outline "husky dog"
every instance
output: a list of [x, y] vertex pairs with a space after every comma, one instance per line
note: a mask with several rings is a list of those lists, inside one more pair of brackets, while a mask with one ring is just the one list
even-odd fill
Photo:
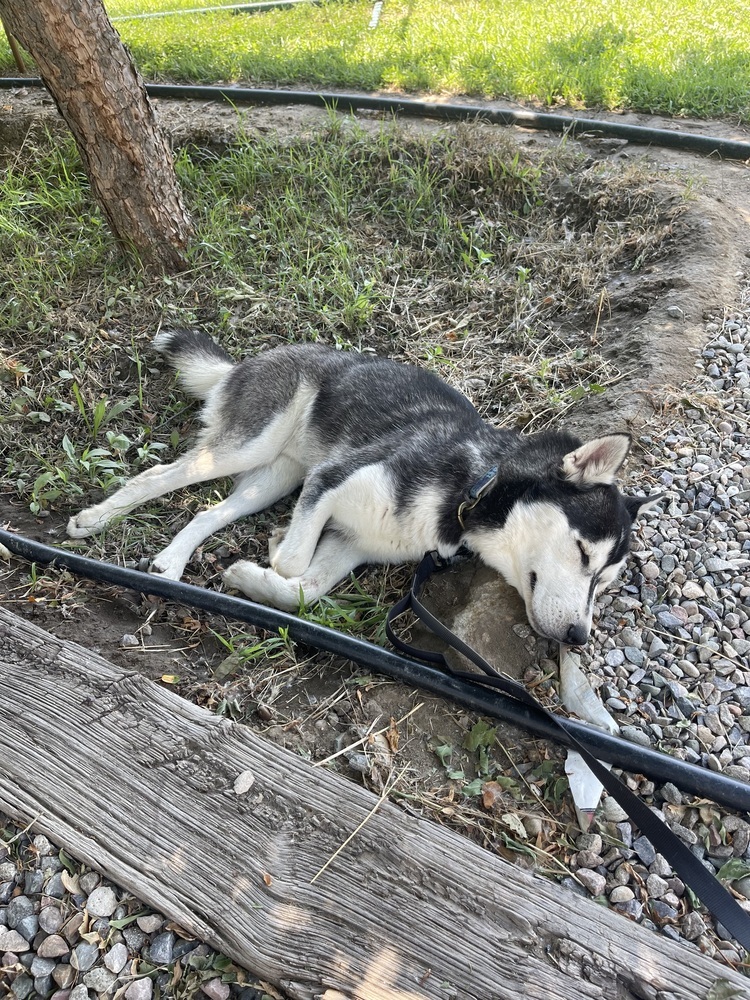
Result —
[[206, 335], [191, 331], [171, 331], [158, 334], [153, 345], [177, 368], [186, 391], [205, 400], [201, 416], [204, 426], [193, 449], [171, 464], [150, 466], [105, 500], [70, 519], [68, 535], [84, 538], [145, 502], [187, 485], [224, 476], [235, 476], [234, 490], [225, 500], [198, 514], [154, 560], [150, 571], [179, 581], [193, 552], [208, 536], [239, 518], [258, 512], [302, 485], [288, 530], [270, 542], [270, 568], [239, 560], [224, 572], [224, 581], [254, 600], [290, 610], [321, 597], [361, 564], [413, 562], [432, 549], [447, 558], [465, 545], [521, 592], [531, 626], [542, 635], [567, 644], [583, 644], [589, 636], [595, 594], [614, 580], [625, 561], [634, 518], [656, 500], [622, 496], [613, 482], [631, 447], [629, 434], [616, 433], [583, 443], [569, 433], [549, 431], [528, 435], [496, 428], [483, 421], [469, 401], [434, 375], [407, 364], [311, 345], [282, 346], [237, 363]]

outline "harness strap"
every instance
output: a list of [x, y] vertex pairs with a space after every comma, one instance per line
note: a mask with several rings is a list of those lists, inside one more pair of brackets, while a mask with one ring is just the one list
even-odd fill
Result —
[[[564, 729], [555, 715], [547, 711], [523, 685], [502, 675], [486, 660], [435, 617], [422, 603], [420, 597], [424, 585], [433, 573], [451, 566], [451, 560], [444, 560], [436, 553], [428, 553], [419, 565], [409, 591], [389, 612], [386, 622], [386, 635], [397, 649], [415, 658], [438, 664], [459, 679], [468, 680], [496, 689], [541, 713], [564, 735], [607, 791], [627, 813], [656, 850], [664, 856], [675, 872], [743, 947], [750, 952], [750, 917], [717, 878], [643, 801], [596, 759], [583, 741], [576, 738]], [[485, 676], [479, 676], [472, 672], [453, 670], [443, 654], [416, 648], [397, 637], [393, 631], [392, 622], [410, 609], [432, 632], [478, 667]]]

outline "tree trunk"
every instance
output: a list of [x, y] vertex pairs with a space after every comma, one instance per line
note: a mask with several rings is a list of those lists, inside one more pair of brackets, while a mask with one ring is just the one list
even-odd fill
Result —
[[75, 138], [93, 189], [116, 237], [127, 249], [135, 251], [147, 265], [172, 272], [185, 267], [183, 252], [193, 231], [175, 176], [170, 148], [158, 128], [142, 81], [106, 13], [101, 0], [0, 0], [0, 16], [8, 29], [33, 56], [43, 80]]

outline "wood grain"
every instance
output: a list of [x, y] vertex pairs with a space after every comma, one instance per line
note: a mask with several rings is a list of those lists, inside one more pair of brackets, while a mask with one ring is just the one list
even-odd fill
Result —
[[[688, 948], [656, 935], [550, 882], [516, 868], [449, 831], [411, 816], [386, 801], [313, 885], [310, 880], [377, 802], [370, 793], [261, 739], [242, 726], [214, 716], [133, 672], [123, 670], [0, 609], [0, 810], [40, 832], [293, 998], [333, 1000], [517, 1000], [626, 1000], [703, 1000], [715, 979], [728, 979], [747, 997], [745, 979]], [[247, 792], [237, 795], [234, 781], [248, 770], [255, 779]]]

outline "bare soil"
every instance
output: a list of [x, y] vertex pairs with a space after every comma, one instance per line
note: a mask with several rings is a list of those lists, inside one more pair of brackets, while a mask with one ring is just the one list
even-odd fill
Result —
[[[450, 704], [310, 649], [298, 647], [278, 659], [232, 660], [214, 633], [238, 632], [234, 624], [212, 619], [189, 608], [153, 602], [56, 571], [34, 571], [14, 560], [0, 571], [0, 599], [11, 610], [118, 663], [174, 686], [182, 695], [238, 719], [313, 760], [321, 760], [363, 739], [364, 743], [339, 756], [331, 765], [377, 791], [396, 768], [408, 767], [396, 795], [405, 805], [463, 830], [492, 849], [558, 876], [562, 873], [577, 830], [558, 749], [507, 726], [501, 730], [501, 743], [483, 757], [476, 718]], [[678, 389], [690, 376], [707, 317], [719, 314], [734, 301], [740, 274], [747, 272], [750, 249], [750, 189], [747, 165], [592, 137], [575, 141], [592, 161], [644, 162], [663, 171], [662, 196], [666, 204], [687, 199], [678, 232], [657, 262], [613, 276], [595, 328], [584, 316], [566, 315], [558, 327], [563, 344], [583, 337], [626, 374], [606, 394], [585, 396], [564, 415], [569, 426], [586, 433], [627, 426], [634, 430], [668, 424], [667, 387]], [[215, 149], [233, 142], [238, 123], [234, 109], [219, 105], [159, 101], [158, 114], [176, 144], [208, 145]], [[555, 704], [549, 644], [528, 635], [521, 603], [505, 595], [506, 639], [496, 662], [503, 667], [514, 643], [521, 674], [543, 698]], [[61, 127], [49, 99], [35, 91], [0, 100], [0, 143], [9, 150], [23, 142], [31, 124]], [[62, 543], [69, 509], [51, 509], [43, 519], [30, 514], [26, 503], [9, 493], [0, 498], [0, 524], [51, 544]], [[284, 106], [246, 110], [244, 128], [296, 137], [318, 127], [324, 113], [308, 107]], [[513, 138], [526, 152], [544, 151], [562, 140], [537, 132], [513, 128]], [[680, 122], [679, 127], [748, 140], [749, 132], [722, 122]], [[464, 574], [453, 588], [443, 580], [436, 601], [449, 609], [472, 583]], [[191, 578], [195, 582], [218, 587], [221, 553]], [[648, 478], [634, 454], [624, 488], [641, 490]], [[392, 593], [408, 585], [408, 568], [390, 573], [387, 590]], [[361, 576], [362, 588], [379, 592], [383, 573], [372, 570]], [[477, 777], [493, 782], [482, 794], [466, 795], [464, 790]], [[451, 126], [415, 120], [406, 126], [415, 130], [443, 130]], [[623, 119], [658, 127], [676, 125], [630, 114]], [[507, 817], [511, 810], [525, 822], [525, 835]], [[461, 379], [474, 376], [469, 358]], [[375, 127], [378, 116], [360, 116]], [[283, 506], [271, 513], [270, 521], [284, 513]]]

